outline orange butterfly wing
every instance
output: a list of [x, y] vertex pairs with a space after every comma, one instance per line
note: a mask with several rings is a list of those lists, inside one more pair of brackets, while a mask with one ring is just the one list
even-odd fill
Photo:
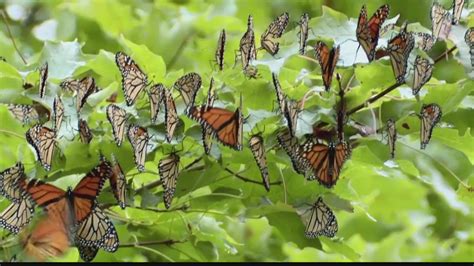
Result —
[[79, 222], [86, 218], [92, 210], [95, 203], [96, 198], [99, 194], [103, 186], [104, 182], [112, 176], [112, 168], [109, 162], [101, 159], [101, 163], [93, 169], [84, 177], [81, 180], [76, 186], [72, 192], [74, 196], [74, 204], [75, 218], [77, 222]]
[[322, 184], [329, 188], [333, 186], [337, 181], [339, 174], [344, 162], [347, 160], [350, 154], [350, 148], [344, 141], [336, 145], [330, 142], [329, 146], [309, 141], [304, 147], [303, 157], [307, 160], [307, 163], [312, 170], [314, 175], [311, 179], [315, 177]]
[[240, 110], [240, 108], [233, 112], [222, 108], [201, 106], [202, 107], [193, 107], [188, 112], [190, 117], [196, 120], [205, 127], [210, 129], [210, 131], [219, 141], [225, 145], [238, 150], [242, 150], [242, 142], [241, 138], [242, 134], [242, 120]]
[[340, 51], [340, 46], [334, 47], [330, 50], [325, 43], [318, 41], [315, 48], [316, 52], [316, 56], [320, 64], [323, 77], [323, 81], [326, 91], [329, 90], [332, 82], [332, 78], [335, 68], [337, 62], [339, 57]]
[[66, 192], [63, 190], [53, 185], [44, 182], [40, 180], [33, 179], [27, 183], [25, 179], [20, 180], [20, 186], [26, 191], [36, 204], [42, 207], [46, 207], [48, 205], [52, 203], [57, 202], [62, 199], [66, 196]]

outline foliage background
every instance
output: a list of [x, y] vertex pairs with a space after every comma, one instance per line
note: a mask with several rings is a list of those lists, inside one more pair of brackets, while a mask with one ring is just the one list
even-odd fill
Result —
[[[352, 116], [355, 121], [379, 127], [390, 117], [396, 118], [399, 135], [395, 160], [390, 162], [388, 149], [380, 134], [361, 138], [354, 129], [347, 127], [347, 131], [357, 142], [336, 186], [330, 190], [295, 174], [284, 151], [276, 147], [275, 130], [285, 124], [275, 112], [274, 92], [268, 65], [282, 63], [280, 78], [284, 92], [299, 100], [309, 89], [322, 87], [319, 65], [297, 56], [296, 22], [304, 11], [311, 16], [310, 44], [317, 38], [339, 43], [349, 40], [343, 45], [337, 71], [343, 74], [345, 83], [353, 73], [355, 77], [348, 99], [349, 109], [392, 84], [394, 80], [389, 61], [385, 59], [370, 64], [360, 63], [352, 65], [356, 56], [355, 25], [362, 1], [227, 1], [139, 1], [85, 0], [81, 1], [2, 1], [1, 7], [7, 11], [9, 24], [19, 49], [29, 64], [24, 64], [12, 44], [4, 23], [0, 28], [0, 52], [7, 62], [0, 62], [0, 103], [30, 103], [38, 98], [36, 88], [24, 91], [23, 82], [38, 83], [37, 67], [46, 60], [49, 64], [49, 95], [40, 101], [50, 108], [60, 81], [68, 77], [94, 76], [102, 91], [90, 97], [80, 116], [86, 117], [95, 137], [89, 146], [80, 143], [73, 130], [77, 124], [72, 99], [65, 99], [68, 126], [63, 126], [52, 171], [47, 174], [35, 161], [35, 155], [23, 137], [27, 129], [9, 114], [5, 105], [0, 105], [0, 170], [22, 160], [30, 177], [44, 178], [63, 188], [74, 184], [97, 163], [99, 148], [106, 154], [115, 153], [127, 174], [131, 192], [157, 179], [157, 161], [172, 150], [172, 145], [163, 144], [164, 130], [162, 114], [157, 126], [150, 126], [147, 96], [141, 97], [134, 108], [127, 109], [139, 124], [146, 125], [154, 136], [146, 163], [147, 173], [137, 174], [130, 145], [127, 141], [119, 149], [112, 142], [111, 130], [105, 115], [106, 98], [118, 91], [118, 103], [123, 101], [120, 74], [114, 62], [114, 53], [121, 50], [130, 54], [152, 80], [170, 86], [184, 73], [196, 70], [203, 78], [203, 88], [207, 88], [212, 75], [216, 80], [220, 105], [233, 109], [238, 103], [238, 94], [243, 94], [244, 114], [249, 117], [244, 129], [247, 140], [249, 133], [264, 129], [271, 180], [277, 183], [268, 194], [262, 185], [242, 181], [225, 170], [225, 167], [259, 183], [261, 179], [248, 147], [239, 153], [214, 143], [212, 158], [204, 156], [200, 162], [181, 172], [171, 211], [164, 211], [161, 187], [142, 190], [128, 201], [131, 206], [121, 211], [107, 186], [100, 198], [117, 229], [122, 247], [112, 254], [100, 251], [94, 261], [470, 261], [474, 259], [473, 195], [458, 180], [472, 186], [474, 179], [472, 130], [474, 123], [472, 69], [466, 68], [469, 58], [463, 39], [466, 28], [474, 26], [474, 20], [466, 6], [462, 24], [454, 28], [451, 41], [438, 43], [429, 54], [433, 59], [455, 44], [461, 48], [435, 66], [433, 77], [422, 91], [419, 101], [412, 96], [410, 88], [404, 85], [376, 103]], [[260, 35], [272, 19], [284, 11], [289, 11], [291, 23], [282, 39], [281, 60], [273, 59], [263, 52], [259, 53], [259, 79], [246, 80], [238, 67], [232, 69], [234, 53], [245, 30], [248, 13], [253, 15], [258, 46]], [[306, 203], [312, 204], [321, 194], [338, 217], [339, 231], [335, 239], [322, 238], [311, 240], [304, 238], [304, 225], [295, 210]], [[410, 30], [431, 30], [430, 11], [432, 1], [389, 1], [392, 17], [400, 13], [398, 25], [408, 19]], [[182, 168], [203, 155], [198, 124], [181, 115], [182, 124], [175, 135], [174, 146], [180, 151]], [[298, 136], [311, 132], [311, 125], [320, 119], [335, 124], [332, 109], [337, 98], [333, 94], [312, 95], [300, 116]], [[412, 111], [419, 112], [422, 103], [437, 102], [443, 109], [442, 125], [435, 130], [427, 150], [419, 150], [419, 119], [408, 114]], [[214, 73], [211, 64], [219, 31], [226, 28], [228, 36], [225, 72]], [[19, 260], [24, 259], [16, 238], [3, 232], [1, 259], [8, 260], [16, 253]], [[54, 261], [79, 261], [78, 251], [73, 248], [63, 257]], [[366, 1], [369, 15], [386, 1]], [[182, 242], [169, 245], [148, 243], [148, 241], [176, 240]], [[196, 102], [204, 101], [206, 89], [201, 89]], [[185, 105], [178, 99], [178, 112], [182, 113]], [[441, 1], [446, 8], [452, 4], [450, 0]], [[1, 200], [0, 207], [6, 207], [9, 201]], [[407, 122], [409, 130], [400, 126]], [[314, 56], [311, 48], [307, 55]]]

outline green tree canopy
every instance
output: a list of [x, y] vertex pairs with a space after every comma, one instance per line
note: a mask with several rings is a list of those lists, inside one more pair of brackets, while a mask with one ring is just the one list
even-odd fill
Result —
[[[363, 1], [302, 1], [196, 0], [136, 1], [84, 0], [80, 1], [7, 1], [1, 4], [3, 20], [0, 35], [0, 80], [0, 170], [7, 169], [21, 160], [29, 177], [39, 179], [64, 189], [75, 186], [84, 175], [98, 163], [100, 152], [110, 160], [113, 153], [120, 164], [127, 179], [127, 208], [121, 209], [114, 197], [108, 181], [98, 199], [99, 205], [114, 224], [121, 243], [114, 254], [100, 250], [94, 261], [367, 261], [472, 261], [474, 245], [474, 196], [473, 93], [474, 85], [470, 49], [464, 38], [467, 29], [474, 26], [473, 2], [465, 4], [459, 25], [453, 25], [449, 37], [438, 41], [427, 53], [416, 45], [408, 60], [407, 84], [396, 85], [389, 56], [368, 63], [356, 37], [358, 17]], [[224, 146], [214, 139], [210, 156], [203, 153], [201, 125], [184, 114], [186, 107], [179, 92], [172, 90], [180, 120], [171, 143], [167, 143], [164, 111], [160, 109], [156, 123], [150, 122], [150, 100], [143, 91], [133, 106], [126, 106], [122, 86], [122, 76], [115, 62], [115, 54], [122, 50], [139, 65], [151, 84], [163, 83], [166, 88], [172, 88], [177, 79], [187, 73], [196, 72], [202, 77], [202, 86], [196, 97], [196, 105], [205, 104], [212, 77], [217, 98], [214, 105], [235, 111], [242, 96], [243, 130], [243, 151], [238, 151]], [[352, 146], [352, 154], [343, 167], [335, 186], [327, 188], [296, 173], [286, 152], [278, 145], [277, 134], [287, 123], [279, 112], [271, 72], [277, 73], [283, 91], [289, 98], [304, 102], [304, 108], [299, 114], [296, 135], [302, 142], [319, 122], [336, 128], [339, 86], [335, 74], [341, 74], [348, 114], [344, 131], [346, 139]], [[24, 125], [9, 112], [7, 104], [42, 104], [52, 113], [54, 96], [61, 94], [65, 110], [63, 125], [57, 133], [56, 148], [50, 172], [43, 169], [24, 135], [32, 125]], [[280, 50], [274, 57], [260, 49], [253, 64], [259, 71], [254, 79], [243, 74], [239, 59], [234, 67], [235, 52], [246, 29], [248, 14], [253, 16], [256, 47], [260, 47], [261, 36], [271, 22], [284, 11], [289, 13], [289, 24], [280, 40]], [[132, 147], [126, 136], [120, 148], [114, 142], [111, 127], [107, 119], [106, 108], [116, 95], [115, 104], [127, 110], [129, 122], [146, 128], [150, 137], [143, 173], [137, 170]], [[380, 36], [379, 47], [384, 47], [399, 32], [405, 20], [409, 32], [431, 32], [431, 1], [404, 1], [388, 1], [390, 12], [387, 22], [396, 23]], [[335, 237], [305, 238], [304, 210], [321, 196], [336, 216], [339, 229]], [[87, 122], [93, 135], [92, 141], [86, 145], [79, 140], [75, 97], [61, 90], [60, 83], [67, 78], [79, 79], [88, 76], [94, 78], [100, 91], [90, 94], [79, 115]], [[159, 161], [175, 151], [181, 157], [176, 191], [170, 209], [165, 208], [158, 168]], [[330, 91], [324, 91], [321, 68], [313, 54], [316, 41], [323, 41], [330, 47], [340, 45], [340, 54]], [[420, 149], [420, 111], [423, 104], [437, 103], [442, 108], [442, 117], [425, 149]], [[258, 166], [249, 147], [250, 135], [261, 132], [264, 141], [270, 181], [270, 192], [265, 189]], [[411, 84], [416, 54], [435, 62], [432, 77], [415, 97], [412, 93]], [[28, 260], [17, 235], [2, 230], [0, 258], [9, 262], [14, 255], [18, 261]], [[299, 18], [306, 11], [309, 15], [308, 47], [305, 55], [299, 55]], [[384, 126], [389, 118], [394, 118], [397, 131], [395, 158], [391, 159]], [[223, 28], [227, 34], [223, 71], [218, 71], [214, 61], [219, 34]], [[49, 70], [45, 98], [38, 97], [39, 69], [47, 61]], [[65, 255], [50, 261], [81, 261], [77, 248], [70, 248]], [[385, 1], [367, 1], [369, 18]], [[34, 221], [25, 231], [33, 229], [41, 210], [36, 208]], [[392, 86], [393, 90], [374, 101], [370, 100]], [[3, 211], [11, 202], [2, 197], [0, 203]], [[453, 1], [444, 0], [439, 2], [448, 10]], [[53, 128], [52, 120], [44, 124]]]

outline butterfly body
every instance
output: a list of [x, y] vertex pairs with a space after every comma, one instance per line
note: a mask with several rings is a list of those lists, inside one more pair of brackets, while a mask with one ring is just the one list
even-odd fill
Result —
[[220, 34], [218, 39], [217, 46], [215, 54], [215, 61], [217, 64], [219, 70], [222, 71], [224, 66], [224, 55], [225, 51], [226, 35], [225, 29], [223, 29]]

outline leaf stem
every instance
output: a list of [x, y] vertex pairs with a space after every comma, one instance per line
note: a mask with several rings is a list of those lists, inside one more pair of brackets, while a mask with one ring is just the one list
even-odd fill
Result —
[[16, 44], [10, 29], [5, 12], [4, 10], [1, 10], [1, 15], [5, 23], [9, 36], [16, 51], [26, 66], [27, 65], [29, 64], [27, 62], [19, 50]]

